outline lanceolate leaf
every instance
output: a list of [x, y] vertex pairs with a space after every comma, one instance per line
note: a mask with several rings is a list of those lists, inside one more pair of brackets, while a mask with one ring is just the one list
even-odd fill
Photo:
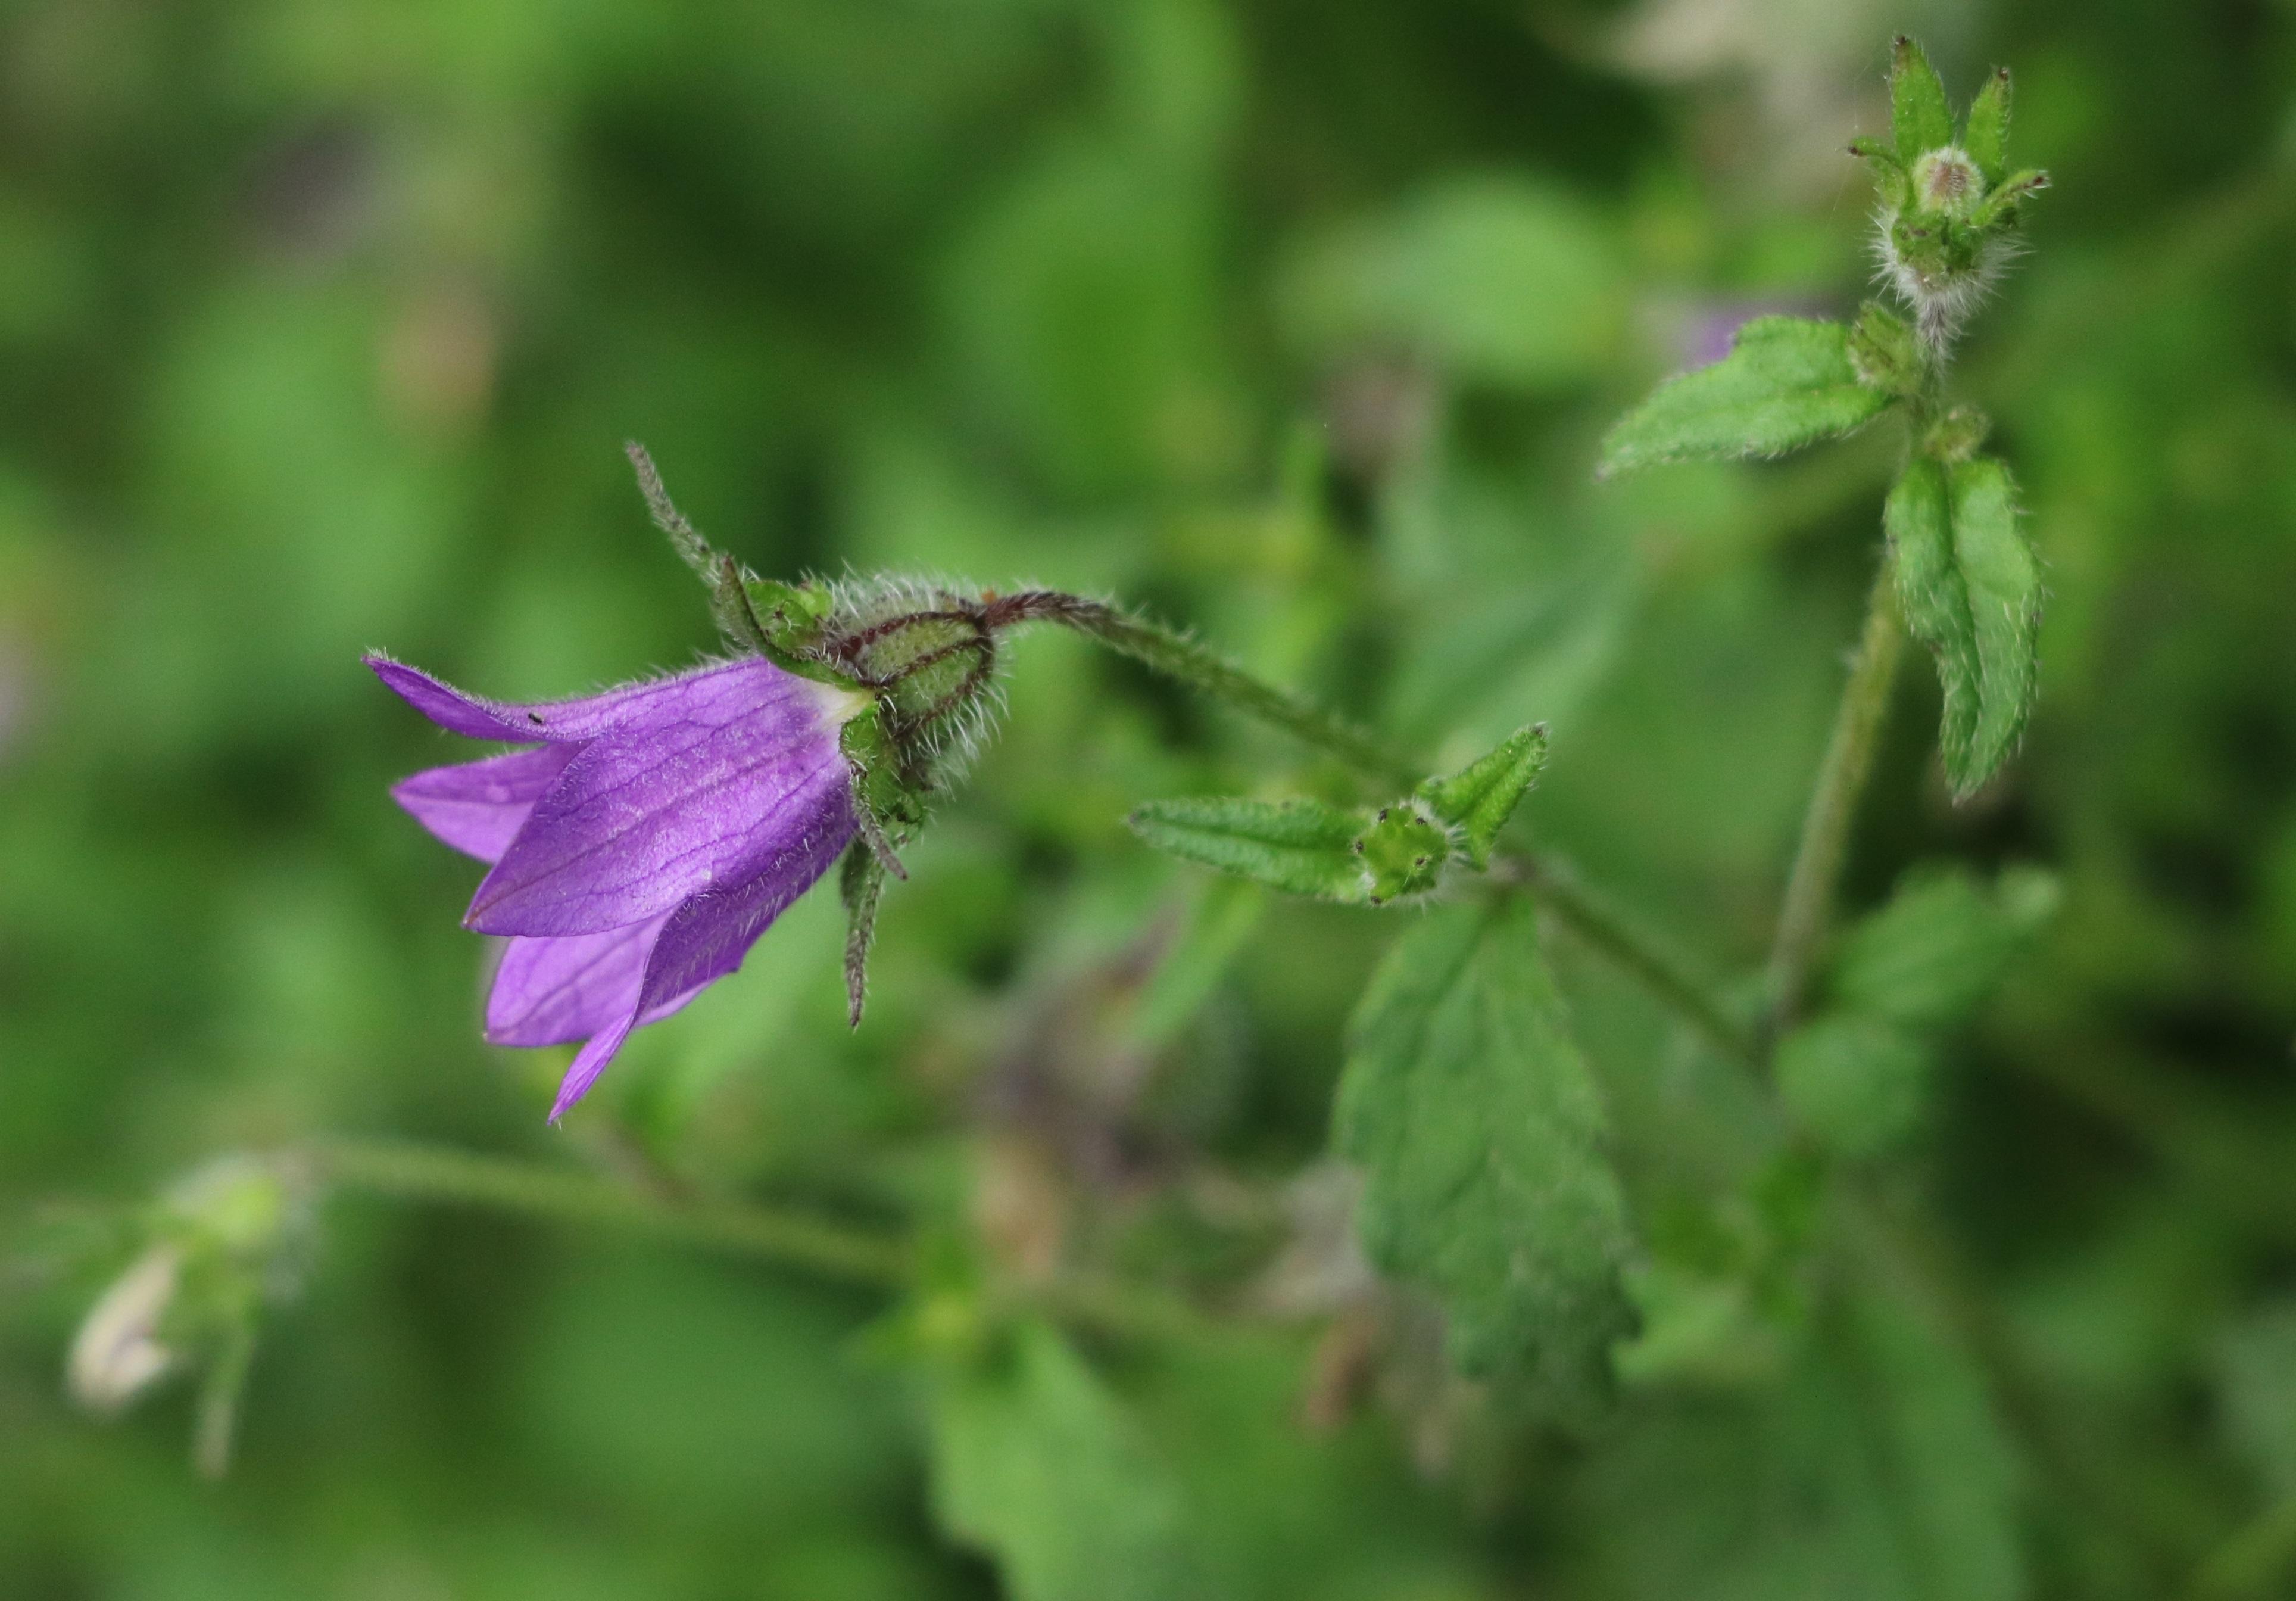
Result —
[[1496, 748], [1449, 779], [1428, 781], [1418, 792], [1434, 815], [1461, 831], [1464, 852], [1476, 869], [1486, 867], [1493, 842], [1536, 780], [1546, 757], [1547, 738], [1545, 724], [1522, 727]]
[[1446, 1310], [1454, 1359], [1470, 1375], [1529, 1379], [1559, 1400], [1600, 1387], [1608, 1348], [1630, 1322], [1618, 1275], [1629, 1242], [1620, 1187], [1602, 1147], [1604, 1123], [1593, 1081], [1566, 1029], [1561, 1002], [1538, 956], [1532, 908], [1518, 896], [1488, 904], [1440, 907], [1414, 927], [1389, 951], [1357, 1014], [1334, 1121], [1338, 1153], [1365, 1169], [1359, 1226], [1370, 1257], [1383, 1271], [1431, 1290]]
[[953, 1538], [993, 1557], [1014, 1601], [1188, 1601], [1214, 1593], [1192, 1553], [1179, 1488], [1114, 1397], [1053, 1328], [1031, 1323], [1015, 1330], [1009, 1348], [982, 1367], [939, 1380], [931, 1409], [932, 1507], [938, 1522]]
[[2041, 588], [2038, 564], [2018, 526], [2013, 486], [2005, 467], [1996, 459], [1981, 457], [1950, 467], [1929, 457], [1914, 460], [1900, 478], [1885, 506], [1885, 526], [1893, 553], [1898, 595], [1909, 628], [1934, 653], [1945, 700], [1939, 743], [1947, 773], [1956, 797], [1966, 797], [1993, 775], [2021, 737], [2036, 692]]
[[1604, 475], [1655, 463], [1693, 459], [1727, 459], [1777, 456], [1823, 439], [1849, 433], [1881, 414], [1891, 398], [1882, 389], [1863, 382], [1851, 356], [1848, 329], [1837, 323], [1776, 316], [1751, 320], [1739, 330], [1731, 352], [1718, 362], [1670, 380], [1614, 427], [1604, 444], [1601, 472]]
[[1357, 815], [1313, 800], [1297, 800], [1276, 803], [1232, 798], [1196, 798], [1149, 802], [1134, 810], [1129, 825], [1147, 843], [1168, 853], [1294, 893], [1337, 900], [1361, 901], [1367, 892], [1364, 866], [1353, 846], [1364, 825]]

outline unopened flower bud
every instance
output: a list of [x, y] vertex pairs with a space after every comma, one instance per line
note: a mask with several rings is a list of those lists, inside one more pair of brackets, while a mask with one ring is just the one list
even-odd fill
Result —
[[177, 1292], [183, 1263], [180, 1250], [160, 1244], [146, 1251], [105, 1292], [84, 1319], [70, 1349], [67, 1367], [67, 1386], [75, 1400], [94, 1411], [108, 1414], [118, 1411], [176, 1366], [181, 1354], [159, 1338], [160, 1326]]

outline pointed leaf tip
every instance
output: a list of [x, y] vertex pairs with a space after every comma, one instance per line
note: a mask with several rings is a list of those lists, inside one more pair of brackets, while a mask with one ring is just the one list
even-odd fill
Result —
[[1901, 160], [1909, 167], [1921, 154], [1952, 144], [1953, 122], [1942, 83], [1920, 45], [1903, 34], [1895, 37], [1890, 74], [1893, 135]]
[[1972, 103], [1964, 125], [1963, 145], [1977, 166], [1988, 186], [1999, 185], [2007, 171], [2006, 151], [2011, 107], [2011, 77], [2005, 66], [1992, 72]]
[[1535, 784], [1546, 759], [1548, 740], [1545, 723], [1522, 727], [1494, 750], [1447, 780], [1431, 780], [1421, 786], [1420, 796], [1439, 818], [1460, 831], [1462, 847], [1471, 864], [1480, 870], [1488, 866], [1493, 845], [1523, 798]]

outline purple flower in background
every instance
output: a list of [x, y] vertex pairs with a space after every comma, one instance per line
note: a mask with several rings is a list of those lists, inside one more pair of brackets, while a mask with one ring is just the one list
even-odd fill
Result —
[[439, 840], [490, 865], [463, 921], [471, 930], [508, 937], [487, 1006], [486, 1038], [499, 1045], [537, 1047], [583, 1040], [549, 1114], [555, 1121], [589, 1088], [634, 1028], [675, 1013], [712, 981], [731, 973], [772, 921], [832, 866], [856, 833], [851, 771], [839, 744], [842, 725], [871, 703], [862, 695], [793, 675], [755, 656], [578, 700], [528, 705], [486, 702], [379, 654], [365, 660], [387, 686], [439, 727], [469, 738], [525, 743], [529, 748], [417, 774], [393, 789], [394, 798]]

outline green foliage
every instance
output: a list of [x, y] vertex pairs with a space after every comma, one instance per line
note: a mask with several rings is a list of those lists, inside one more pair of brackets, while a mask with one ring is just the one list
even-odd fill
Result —
[[1684, 1392], [1640, 1414], [1595, 1465], [1587, 1514], [1608, 1576], [1625, 1597], [1659, 1601], [1693, 1595], [1718, 1601], [1792, 1601], [1818, 1595], [1849, 1601], [2010, 1601], [2025, 1592], [2017, 1528], [2018, 1463], [1989, 1408], [1982, 1377], [1917, 1306], [1864, 1291], [1827, 1308], [1775, 1382], [1723, 1393]]
[[2011, 112], [2012, 80], [2008, 68], [1997, 69], [1988, 78], [1972, 104], [1966, 118], [1962, 144], [1989, 186], [1998, 186], [2006, 174], [2006, 147]]
[[1894, 42], [1890, 77], [1893, 137], [1900, 160], [1909, 168], [1923, 154], [1953, 144], [1953, 121], [1943, 85], [1920, 45], [1902, 34]]
[[1791, 1032], [1780, 1042], [1773, 1065], [1780, 1097], [1799, 1125], [1829, 1151], [1853, 1160], [1877, 1155], [1901, 1144], [1922, 1125], [1931, 1106], [1938, 1068], [1932, 1051], [1888, 1020], [1853, 1014], [1825, 1015]]
[[1909, 464], [1889, 497], [1884, 513], [1899, 599], [1907, 625], [1935, 656], [1945, 703], [1939, 742], [1948, 777], [1956, 796], [1966, 798], [1989, 779], [2020, 741], [2038, 690], [2038, 638], [2043, 591], [2038, 563], [2021, 529], [2014, 488], [2005, 465], [1988, 457], [1952, 464], [1923, 457]]
[[1460, 850], [1478, 871], [1487, 866], [1495, 842], [1536, 781], [1546, 758], [1547, 736], [1545, 725], [1533, 725], [1516, 731], [1493, 751], [1447, 779], [1427, 781], [1418, 793], [1434, 815], [1460, 832]]
[[1361, 901], [1371, 891], [1356, 846], [1365, 823], [1358, 815], [1304, 798], [1275, 802], [1225, 798], [1201, 798], [1146, 802], [1133, 810], [1128, 822], [1141, 838], [1160, 850], [1292, 893], [1342, 901]]
[[931, 1400], [933, 1507], [938, 1522], [955, 1539], [994, 1557], [1014, 1601], [1184, 1601], [1216, 1595], [1198, 1564], [1180, 1487], [1121, 1405], [1054, 1328], [1029, 1322], [1012, 1330], [1001, 1351], [974, 1368], [949, 1373], [937, 1382]]
[[1911, 873], [1884, 906], [1863, 919], [1846, 934], [1833, 964], [1827, 989], [1835, 1004], [1913, 1030], [1935, 1030], [1965, 1021], [1997, 984], [2013, 956], [2036, 935], [2056, 908], [2059, 890], [2054, 875], [2034, 868], [2010, 868], [1989, 886], [1964, 868], [1940, 868]]
[[1366, 1170], [1359, 1228], [1372, 1260], [1388, 1272], [1432, 1291], [1447, 1312], [1450, 1351], [1466, 1373], [1532, 1383], [1557, 1400], [1579, 1400], [1601, 1388], [1607, 1349], [1628, 1321], [1618, 1275], [1629, 1244], [1623, 1197], [1603, 1147], [1604, 1124], [1595, 1086], [1565, 1024], [1561, 1000], [1539, 956], [1531, 909], [1516, 899], [1434, 911], [1390, 948], [1355, 1015], [1334, 1115], [1334, 1150]]
[[1674, 461], [1774, 456], [1857, 430], [1883, 412], [1891, 398], [1890, 390], [1861, 377], [1847, 329], [1836, 324], [1773, 316], [1756, 319], [1741, 327], [1730, 352], [1721, 361], [1670, 380], [1617, 424], [1604, 440], [1601, 470], [1606, 475], [1652, 464]]

